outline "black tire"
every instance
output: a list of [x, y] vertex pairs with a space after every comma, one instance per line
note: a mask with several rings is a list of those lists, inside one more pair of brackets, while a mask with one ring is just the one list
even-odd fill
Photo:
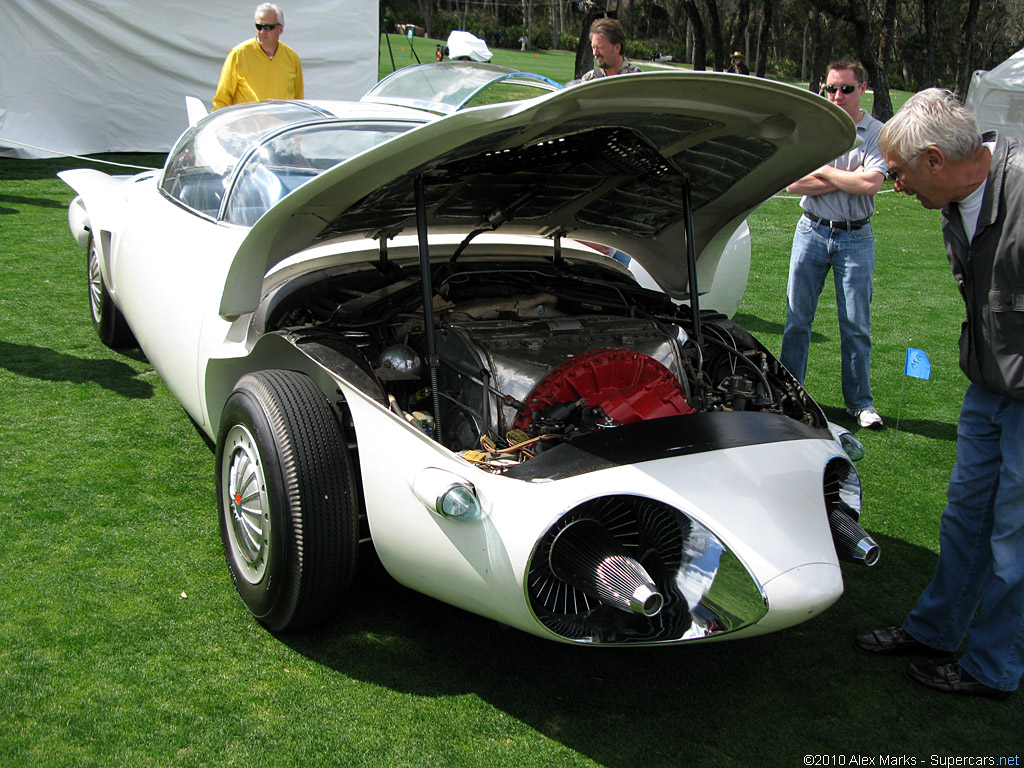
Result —
[[358, 554], [358, 506], [354, 468], [339, 422], [323, 393], [308, 376], [290, 371], [270, 370], [244, 376], [226, 403], [217, 440], [216, 469], [221, 538], [231, 575], [244, 604], [263, 625], [274, 632], [294, 632], [321, 626], [336, 615], [353, 578]]
[[131, 349], [139, 346], [123, 315], [114, 304], [105, 284], [100, 270], [98, 249], [94, 239], [90, 237], [87, 249], [87, 278], [90, 312], [94, 328], [103, 344], [113, 349]]

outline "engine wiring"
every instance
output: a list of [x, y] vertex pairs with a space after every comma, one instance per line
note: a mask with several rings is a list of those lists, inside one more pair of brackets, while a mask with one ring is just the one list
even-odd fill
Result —
[[[435, 273], [433, 317], [445, 345], [433, 364], [444, 372], [439, 381], [427, 383], [422, 373], [382, 369], [385, 352], [404, 345], [410, 357], [425, 361], [423, 346], [424, 322], [417, 305], [420, 279], [397, 267], [388, 273], [340, 271], [306, 291], [298, 291], [278, 302], [269, 331], [302, 330], [360, 338], [350, 343], [349, 353], [361, 356], [389, 410], [433, 440], [444, 423], [444, 444], [475, 465], [497, 473], [536, 456], [554, 443], [633, 420], [655, 418], [670, 396], [659, 385], [622, 392], [621, 398], [636, 405], [634, 412], [615, 410], [624, 407], [591, 386], [582, 397], [554, 386], [554, 399], [526, 408], [543, 376], [540, 371], [604, 350], [592, 364], [606, 375], [629, 367], [631, 356], [621, 357], [623, 346], [642, 358], [645, 343], [678, 384], [687, 412], [758, 410], [783, 414], [812, 425], [822, 419], [790, 375], [740, 327], [715, 312], [705, 311], [701, 344], [687, 332], [689, 307], [676, 304], [666, 295], [635, 285], [618, 275], [603, 277], [600, 266], [564, 262], [539, 266], [526, 262], [485, 266], [469, 261], [442, 263]], [[536, 344], [524, 359], [516, 351], [531, 340]], [[578, 368], [571, 376], [592, 374]], [[646, 403], [634, 393], [648, 393]]]

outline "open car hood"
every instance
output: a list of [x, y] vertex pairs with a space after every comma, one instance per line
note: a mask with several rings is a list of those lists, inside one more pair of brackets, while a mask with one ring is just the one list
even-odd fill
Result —
[[634, 257], [669, 295], [682, 299], [688, 292], [684, 188], [688, 185], [693, 213], [693, 239], [698, 261], [703, 252], [718, 252], [736, 225], [756, 207], [797, 178], [830, 161], [853, 145], [856, 126], [840, 108], [804, 89], [747, 76], [716, 73], [664, 72], [602, 78], [530, 100], [471, 108], [418, 127], [330, 169], [284, 198], [257, 221], [240, 247], [229, 270], [219, 312], [228, 317], [256, 310], [265, 274], [280, 261], [308, 247], [332, 239], [376, 238], [416, 233], [415, 179], [423, 177], [427, 225], [432, 232], [466, 232], [498, 226], [508, 234], [559, 235], [610, 245]]

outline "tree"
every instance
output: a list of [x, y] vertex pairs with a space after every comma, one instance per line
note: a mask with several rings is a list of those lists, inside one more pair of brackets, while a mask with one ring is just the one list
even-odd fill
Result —
[[723, 41], [720, 17], [717, 0], [705, 0], [708, 21], [714, 60], [713, 66], [716, 71], [724, 71], [728, 57]]
[[424, 21], [425, 33], [427, 37], [433, 37], [432, 28], [432, 22], [433, 8], [435, 4], [432, 0], [417, 0], [417, 5]]
[[682, 13], [685, 13], [688, 20], [693, 29], [693, 56], [692, 65], [694, 70], [701, 71], [706, 70], [706, 62], [707, 54], [705, 26], [699, 10], [694, 0], [677, 0], [676, 11], [674, 16], [678, 30]]
[[760, 30], [758, 36], [756, 60], [755, 73], [757, 77], [766, 77], [768, 52], [768, 39], [770, 35], [772, 23], [773, 5], [772, 0], [762, 0], [762, 17]]
[[922, 87], [930, 87], [936, 84], [936, 55], [939, 37], [938, 12], [938, 0], [922, 0], [923, 8], [923, 17], [925, 29], [926, 47], [924, 66], [924, 73], [922, 79]]
[[730, 46], [730, 52], [737, 51], [743, 52], [745, 55], [749, 53], [746, 43], [746, 35], [749, 22], [750, 12], [750, 0], [739, 0], [731, 17], [729, 25], [731, 27]]
[[525, 34], [531, 46], [534, 43], [532, 31], [532, 13], [534, 4], [534, 0], [520, 0], [523, 11]]
[[574, 79], [580, 79], [584, 73], [594, 68], [593, 54], [590, 41], [589, 30], [595, 20], [608, 15], [603, 7], [592, 3], [585, 5], [582, 17], [580, 35], [577, 47], [574, 72]]
[[[880, 68], [872, 31], [871, 17], [866, 0], [811, 0], [812, 4], [825, 14], [832, 14], [849, 23], [853, 28], [856, 56], [866, 71], [874, 93], [873, 107], [873, 115], [884, 122], [892, 116], [893, 112], [888, 86], [888, 73]], [[765, 0], [766, 4], [771, 0]]]
[[960, 64], [956, 84], [956, 93], [962, 98], [966, 98], [974, 68], [973, 60], [974, 30], [978, 14], [979, 0], [969, 0], [967, 12], [962, 26], [960, 58]]

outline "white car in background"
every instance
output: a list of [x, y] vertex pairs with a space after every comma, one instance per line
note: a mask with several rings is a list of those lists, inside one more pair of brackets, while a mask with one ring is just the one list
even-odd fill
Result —
[[[830, 606], [843, 592], [840, 558], [872, 564], [879, 548], [857, 523], [862, 498], [852, 436], [829, 424], [818, 405], [759, 342], [725, 315], [702, 306], [704, 283], [714, 283], [733, 231], [763, 199], [851, 146], [855, 128], [843, 111], [807, 91], [755, 78], [706, 73], [652, 73], [603, 79], [521, 101], [466, 108], [462, 95], [440, 107], [435, 94], [465, 82], [462, 72], [497, 72], [480, 65], [442, 64], [406, 74], [420, 82], [392, 105], [379, 91], [361, 103], [266, 102], [227, 108], [206, 117], [180, 137], [162, 170], [119, 179], [86, 169], [60, 174], [79, 194], [69, 212], [73, 232], [86, 249], [93, 320], [104, 343], [138, 344], [187, 412], [216, 445], [216, 482], [223, 547], [234, 584], [251, 614], [275, 633], [325, 624], [340, 610], [362, 547], [372, 547], [391, 576], [415, 590], [542, 637], [577, 644], [664, 644], [751, 636], [800, 623]], [[582, 242], [628, 252], [659, 288], [644, 289], [627, 269]]]

